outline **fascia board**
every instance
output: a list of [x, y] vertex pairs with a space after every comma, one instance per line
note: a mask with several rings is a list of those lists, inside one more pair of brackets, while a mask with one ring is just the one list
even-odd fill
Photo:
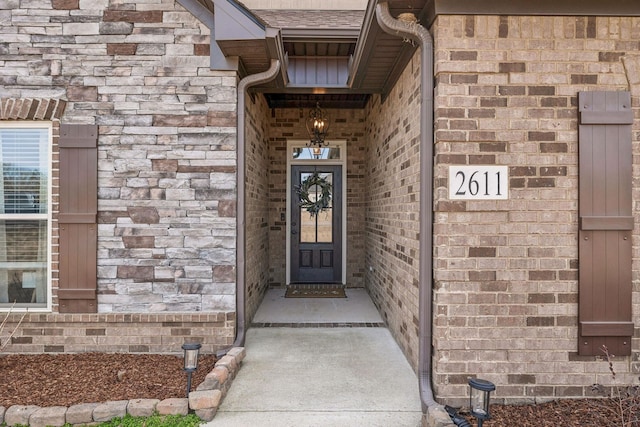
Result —
[[350, 87], [358, 87], [362, 79], [359, 75], [358, 71], [367, 66], [370, 53], [374, 49], [374, 44], [372, 40], [371, 33], [372, 25], [378, 25], [375, 22], [375, 11], [378, 0], [370, 0], [368, 3], [363, 21], [362, 27], [360, 31], [360, 35], [356, 44], [355, 51], [350, 62], [349, 72], [349, 76], [347, 80], [347, 85]]
[[213, 32], [214, 24], [214, 17], [212, 12], [196, 0], [176, 0], [182, 6], [205, 25]]
[[227, 71], [237, 71], [239, 67], [239, 57], [225, 57], [225, 56], [215, 41], [215, 21], [214, 14], [208, 9], [196, 0], [177, 0], [180, 5], [182, 6], [205, 25], [209, 28], [211, 36], [210, 39], [210, 68], [214, 70]]
[[216, 40], [246, 40], [265, 39], [266, 36], [265, 27], [251, 12], [233, 0], [214, 0], [215, 14], [214, 13], [215, 25], [215, 36]]

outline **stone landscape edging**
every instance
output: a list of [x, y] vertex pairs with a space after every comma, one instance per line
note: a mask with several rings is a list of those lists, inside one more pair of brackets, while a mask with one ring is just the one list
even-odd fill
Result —
[[188, 398], [148, 399], [141, 399], [110, 401], [102, 403], [82, 403], [67, 407], [63, 406], [43, 407], [32, 405], [14, 405], [8, 408], [0, 406], [0, 425], [4, 422], [7, 426], [24, 425], [32, 427], [60, 427], [67, 423], [75, 426], [90, 425], [129, 415], [136, 417], [141, 416], [147, 417], [156, 413], [160, 415], [186, 415], [192, 410], [202, 421], [210, 421], [214, 418], [218, 408], [229, 389], [246, 355], [245, 347], [234, 347], [224, 356], [216, 362], [212, 371], [208, 373], [203, 382], [194, 391], [190, 392]]

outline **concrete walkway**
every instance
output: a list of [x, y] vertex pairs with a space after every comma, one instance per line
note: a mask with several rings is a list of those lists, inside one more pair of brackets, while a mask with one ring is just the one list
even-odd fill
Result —
[[[302, 323], [307, 327], [252, 327], [247, 334], [246, 345], [247, 355], [239, 372], [213, 421], [204, 425], [216, 427], [234, 426], [269, 427], [345, 426], [416, 427], [420, 425], [422, 415], [418, 393], [417, 377], [387, 329], [383, 327], [347, 327], [364, 323], [375, 325], [381, 324], [381, 319], [364, 290], [347, 290], [348, 299], [283, 299], [283, 290], [270, 290], [255, 318], [256, 322], [267, 324]], [[334, 327], [316, 327], [313, 322]]]

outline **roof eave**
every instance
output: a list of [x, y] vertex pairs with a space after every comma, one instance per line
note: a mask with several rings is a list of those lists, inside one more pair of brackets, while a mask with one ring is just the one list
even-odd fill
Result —
[[[404, 43], [400, 37], [392, 37], [383, 32], [377, 23], [376, 14], [376, 6], [382, 0], [370, 0], [366, 9], [360, 37], [357, 42], [349, 73], [348, 85], [354, 90], [385, 94], [389, 92], [416, 50], [415, 46], [410, 43]], [[412, 9], [407, 9], [405, 2], [394, 0], [388, 0], [394, 13], [411, 12], [418, 16], [423, 15], [427, 0], [412, 1]], [[372, 77], [373, 64], [380, 64], [384, 62], [388, 64], [387, 69], [376, 77]], [[386, 50], [380, 49], [380, 40], [384, 40]]]
[[371, 0], [368, 3], [359, 37], [350, 64], [349, 77], [347, 83], [348, 87], [358, 87], [361, 83], [364, 76], [362, 74], [363, 64], [368, 63], [367, 59], [370, 55], [364, 53], [370, 53], [373, 48], [372, 44], [368, 43], [370, 31], [375, 22], [375, 10], [378, 0]]
[[236, 69], [241, 77], [268, 69], [272, 59], [280, 60], [281, 71], [273, 82], [277, 87], [285, 87], [288, 81], [286, 70], [286, 56], [282, 47], [281, 35], [279, 30], [268, 26], [267, 24], [240, 3], [233, 0], [212, 0], [215, 8], [212, 38], [222, 54], [222, 58], [218, 58], [218, 62], [222, 67], [226, 66], [225, 61], [236, 65]]

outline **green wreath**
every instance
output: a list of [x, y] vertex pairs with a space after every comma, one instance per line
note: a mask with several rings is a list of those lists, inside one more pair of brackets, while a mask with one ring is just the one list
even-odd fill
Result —
[[[330, 207], [332, 186], [330, 182], [325, 178], [320, 176], [316, 171], [311, 176], [307, 177], [296, 189], [299, 200], [299, 206], [309, 212], [312, 217]], [[321, 189], [320, 194], [316, 201], [311, 200], [310, 197], [309, 191], [313, 186], [317, 186]]]

